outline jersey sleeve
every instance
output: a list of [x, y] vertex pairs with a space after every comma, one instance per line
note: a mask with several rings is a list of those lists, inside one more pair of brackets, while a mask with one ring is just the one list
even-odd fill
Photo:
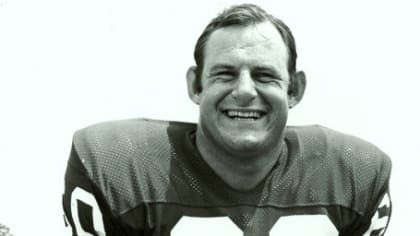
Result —
[[65, 189], [62, 201], [64, 211], [64, 215], [67, 227], [71, 227], [71, 235], [75, 236], [84, 235], [99, 235], [103, 236], [108, 235], [126, 235], [121, 227], [115, 222], [117, 219], [113, 217], [110, 209], [103, 196], [95, 186], [93, 182], [89, 177], [73, 144], [65, 175]]
[[368, 230], [362, 235], [365, 236], [384, 236], [390, 220], [392, 206], [388, 187], [385, 192], [381, 195], [374, 209], [373, 214], [370, 218], [370, 224]]
[[362, 236], [381, 236], [385, 235], [386, 230], [390, 221], [392, 208], [389, 185], [392, 163], [391, 165], [391, 161], [387, 155], [381, 152], [381, 156], [379, 159], [381, 160], [380, 164], [378, 168], [377, 183], [374, 189], [374, 193], [378, 193], [373, 196], [371, 203], [368, 216], [370, 220], [370, 224], [368, 229]]
[[366, 215], [357, 220], [355, 227], [356, 230], [352, 232], [357, 232], [357, 234], [349, 234], [351, 235], [374, 236], [384, 236], [390, 221], [392, 209], [392, 206], [390, 194], [389, 183], [391, 171], [391, 162], [389, 158], [384, 154], [378, 159], [382, 161], [378, 166], [375, 186], [372, 189], [372, 197], [369, 204]]

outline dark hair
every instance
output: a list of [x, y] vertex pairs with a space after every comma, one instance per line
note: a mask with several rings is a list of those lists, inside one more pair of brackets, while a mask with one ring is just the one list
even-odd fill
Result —
[[208, 24], [198, 39], [194, 51], [194, 56], [197, 67], [196, 72], [198, 79], [197, 89], [201, 91], [201, 79], [204, 62], [204, 53], [206, 44], [211, 34], [216, 30], [225, 27], [234, 25], [247, 26], [267, 21], [273, 24], [282, 37], [288, 50], [288, 70], [289, 74], [294, 74], [296, 71], [296, 63], [297, 55], [294, 37], [293, 36], [288, 26], [279, 19], [269, 14], [264, 10], [258, 6], [253, 4], [243, 4], [232, 6], [221, 13]]

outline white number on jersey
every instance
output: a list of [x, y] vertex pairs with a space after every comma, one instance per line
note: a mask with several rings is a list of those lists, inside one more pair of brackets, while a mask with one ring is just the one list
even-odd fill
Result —
[[[282, 235], [295, 236], [338, 236], [338, 231], [326, 215], [294, 215], [280, 217], [270, 231], [270, 236]], [[243, 236], [242, 230], [238, 227], [227, 217], [192, 217], [184, 216], [174, 227], [171, 233], [172, 236], [190, 236], [200, 234], [200, 236], [226, 235], [233, 236]], [[76, 186], [71, 195], [71, 215], [75, 225], [76, 235], [81, 236], [94, 236], [83, 230], [79, 219], [78, 206], [78, 200], [92, 207], [93, 219], [93, 226], [96, 233], [101, 236], [106, 236], [103, 223], [101, 211], [93, 195], [90, 193]], [[375, 214], [372, 219], [371, 225], [363, 236], [370, 236], [372, 232], [380, 230], [379, 235], [383, 235], [390, 217], [388, 216], [379, 217], [379, 208], [390, 208], [390, 200], [388, 195], [385, 195], [382, 200]]]
[[[295, 215], [293, 216], [285, 216], [280, 218], [270, 231], [270, 236], [284, 235], [291, 236], [338, 236], [338, 231], [326, 215]], [[232, 236], [243, 236], [243, 232], [227, 217], [182, 217], [180, 221], [175, 226], [171, 233], [172, 236], [193, 236], [197, 235], [204, 236], [215, 236], [213, 235], [223, 236], [227, 235]]]
[[292, 236], [309, 236], [307, 235], [316, 236], [338, 236], [338, 231], [334, 225], [326, 215], [293, 215], [279, 218], [279, 219], [270, 231], [271, 236], [283, 235]]
[[242, 230], [238, 227], [227, 217], [204, 217], [206, 218], [198, 217], [193, 217], [183, 216], [180, 220], [174, 227], [171, 232], [171, 236], [191, 236], [195, 235], [206, 236], [214, 236], [216, 235], [221, 236], [225, 235], [234, 236], [243, 236]]
[[382, 208], [387, 208], [389, 209], [391, 204], [390, 199], [388, 194], [385, 194], [380, 204], [371, 221], [371, 224], [368, 230], [363, 236], [370, 236], [373, 231], [378, 231], [379, 229], [379, 234], [376, 234], [380, 236], [384, 235], [389, 219], [389, 215], [383, 216], [384, 217], [379, 217], [379, 210]]
[[75, 234], [79, 236], [93, 236], [91, 233], [84, 231], [79, 220], [78, 205], [77, 201], [80, 201], [92, 207], [93, 221], [93, 226], [96, 233], [100, 236], [106, 236], [106, 235], [102, 218], [102, 214], [94, 196], [90, 193], [78, 187], [76, 187], [71, 194], [71, 215], [75, 226], [75, 230], [76, 230]]

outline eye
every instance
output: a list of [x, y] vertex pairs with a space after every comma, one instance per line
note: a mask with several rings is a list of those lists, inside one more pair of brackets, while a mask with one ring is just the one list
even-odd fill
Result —
[[223, 71], [219, 71], [213, 74], [214, 79], [219, 80], [225, 81], [229, 81], [235, 79], [237, 75], [236, 72], [232, 71], [225, 70]]
[[264, 83], [276, 82], [280, 80], [279, 78], [272, 73], [268, 72], [255, 72], [253, 75], [253, 76], [257, 82], [258, 81]]

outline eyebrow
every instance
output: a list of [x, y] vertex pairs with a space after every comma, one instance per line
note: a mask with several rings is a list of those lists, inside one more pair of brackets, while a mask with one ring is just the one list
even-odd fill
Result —
[[[210, 68], [210, 71], [218, 70], [229, 69], [236, 69], [236, 67], [232, 65], [226, 64], [216, 64]], [[263, 70], [275, 72], [278, 71], [272, 66], [267, 65], [263, 65], [261, 66], [256, 66], [251, 69], [256, 70], [262, 71]]]
[[283, 73], [282, 75], [281, 71], [276, 70], [274, 67], [265, 65], [263, 66], [257, 66], [253, 68], [253, 71], [258, 72], [266, 72], [271, 74], [277, 78], [281, 80], [283, 80], [285, 79]]
[[210, 68], [210, 72], [212, 72], [220, 70], [234, 70], [235, 68], [236, 67], [231, 65], [225, 64], [217, 64], [215, 65]]
[[274, 67], [270, 66], [257, 66], [253, 68], [253, 70], [262, 71], [268, 71], [273, 73], [278, 74], [277, 70]]
[[[282, 74], [272, 66], [268, 65], [260, 65], [252, 68], [252, 71], [263, 71], [272, 73], [275, 76], [281, 79], [284, 79]], [[209, 75], [213, 74], [223, 70], [235, 70], [236, 68], [235, 66], [227, 64], [221, 63], [220, 64], [216, 64], [210, 68]]]

